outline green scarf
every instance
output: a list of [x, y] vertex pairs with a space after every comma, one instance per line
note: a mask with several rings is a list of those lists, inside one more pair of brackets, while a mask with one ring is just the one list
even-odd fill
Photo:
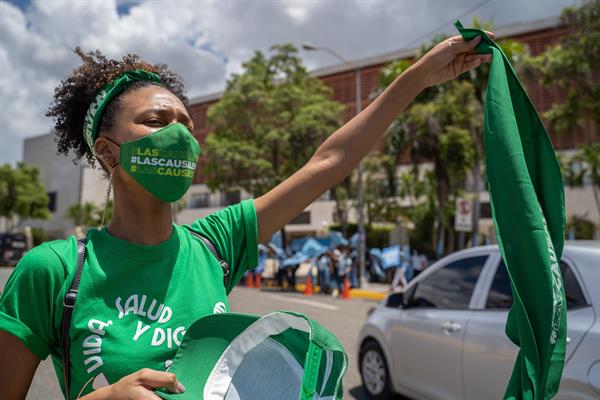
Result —
[[139, 81], [146, 81], [158, 84], [162, 81], [156, 73], [140, 69], [135, 70], [127, 71], [121, 74], [110, 82], [97, 92], [94, 99], [88, 108], [84, 120], [83, 133], [84, 139], [89, 148], [93, 151], [93, 145], [98, 136], [98, 131], [100, 120], [106, 107], [114, 98], [125, 90], [132, 82]]
[[491, 53], [492, 57], [485, 103], [484, 147], [491, 206], [499, 246], [510, 277], [514, 300], [506, 325], [506, 335], [520, 348], [504, 399], [550, 399], [558, 390], [565, 358], [566, 336], [566, 301], [559, 266], [565, 235], [565, 206], [561, 173], [555, 152], [539, 116], [517, 77], [509, 61], [498, 45], [483, 31], [476, 29], [465, 29], [458, 21], [454, 24], [466, 41], [480, 34], [483, 40], [475, 51], [479, 53]]

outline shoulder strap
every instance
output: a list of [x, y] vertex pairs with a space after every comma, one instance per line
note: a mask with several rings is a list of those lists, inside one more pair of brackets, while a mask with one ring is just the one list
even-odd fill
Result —
[[69, 334], [73, 309], [76, 301], [82, 271], [85, 260], [85, 251], [86, 239], [85, 238], [77, 240], [77, 267], [74, 278], [69, 289], [66, 294], [63, 302], [62, 333], [61, 339], [62, 343], [62, 355], [63, 369], [64, 387], [66, 399], [70, 400], [70, 339]]
[[228, 263], [223, 259], [211, 241], [205, 236], [197, 232], [186, 226], [192, 235], [196, 237], [202, 241], [217, 260], [221, 266], [223, 270], [223, 283], [226, 289], [227, 288], [229, 275], [230, 271], [230, 267]]

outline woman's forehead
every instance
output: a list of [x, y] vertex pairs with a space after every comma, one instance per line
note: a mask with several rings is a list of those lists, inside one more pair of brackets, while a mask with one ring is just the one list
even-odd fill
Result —
[[144, 112], [152, 110], [172, 110], [178, 113], [182, 113], [188, 116], [187, 110], [179, 98], [167, 89], [156, 85], [152, 85], [139, 88], [125, 94], [122, 103], [123, 111], [130, 115], [137, 115]]

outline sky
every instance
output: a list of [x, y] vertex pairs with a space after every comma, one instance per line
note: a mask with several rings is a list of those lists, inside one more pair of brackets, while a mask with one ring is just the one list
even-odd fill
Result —
[[[262, 1], [256, 0], [187, 1], [95, 0], [61, 1], [0, 0], [0, 164], [22, 161], [23, 139], [51, 132], [53, 121], [44, 115], [52, 99], [54, 88], [81, 62], [72, 50], [79, 45], [85, 50], [100, 50], [108, 57], [118, 59], [128, 53], [136, 53], [150, 63], [164, 63], [183, 76], [189, 98], [222, 91], [230, 74], [242, 72], [242, 63], [250, 59], [256, 49], [268, 54], [272, 44], [292, 43], [299, 48], [307, 41], [331, 48], [351, 60], [414, 47], [435, 34], [454, 33], [453, 21], [459, 17], [467, 26], [475, 15], [485, 21], [492, 21], [496, 27], [536, 20], [559, 15], [562, 8], [575, 4], [576, 0], [339, 0]], [[336, 60], [326, 52], [300, 52], [309, 70], [337, 64]]]

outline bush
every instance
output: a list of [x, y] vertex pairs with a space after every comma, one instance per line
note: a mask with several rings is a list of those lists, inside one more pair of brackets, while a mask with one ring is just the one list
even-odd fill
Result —
[[568, 238], [572, 229], [574, 232], [575, 239], [584, 240], [590, 240], [594, 239], [594, 235], [595, 227], [593, 221], [589, 220], [586, 216], [573, 215], [569, 220], [567, 224], [567, 228], [566, 233]]
[[35, 227], [31, 227], [31, 232], [33, 240], [33, 246], [37, 246], [49, 240], [49, 238], [47, 234], [43, 228]]

